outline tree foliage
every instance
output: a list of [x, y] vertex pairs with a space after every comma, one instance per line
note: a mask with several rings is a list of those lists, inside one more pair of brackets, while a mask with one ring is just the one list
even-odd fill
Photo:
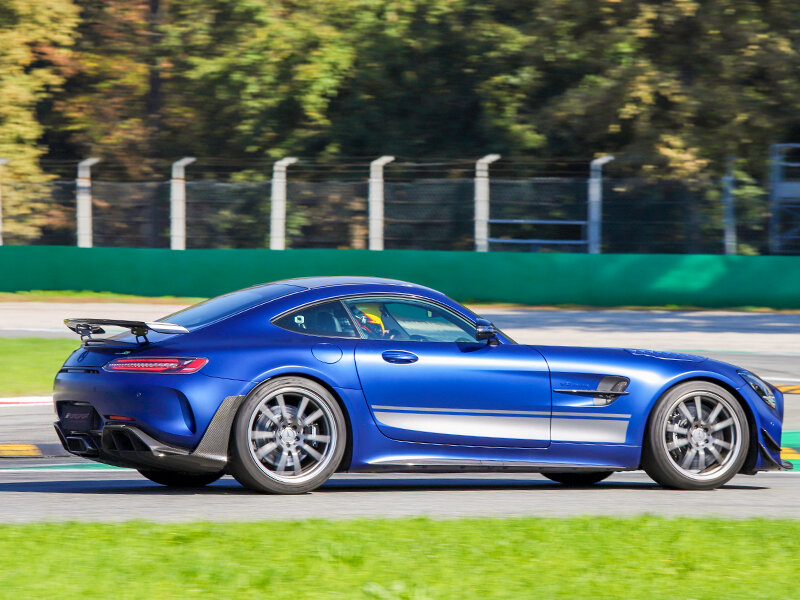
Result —
[[90, 150], [134, 173], [141, 157], [172, 157], [188, 154], [242, 158], [296, 154], [321, 157], [370, 156], [386, 153], [409, 156], [473, 156], [492, 151], [518, 155], [587, 157], [610, 152], [622, 156], [630, 172], [686, 178], [719, 176], [728, 156], [738, 156], [749, 174], [763, 179], [768, 144], [800, 137], [800, 14], [793, 0], [462, 0], [118, 0], [75, 0], [82, 10], [76, 43], [76, 70], [65, 91], [56, 97], [54, 117], [47, 127], [59, 132], [53, 154]]
[[2, 179], [7, 183], [21, 181], [30, 184], [25, 188], [5, 186], [3, 197], [3, 212], [9, 218], [4, 229], [23, 238], [34, 234], [41, 219], [40, 191], [33, 184], [44, 181], [46, 177], [39, 167], [39, 158], [46, 150], [39, 142], [44, 130], [37, 116], [37, 105], [61, 84], [68, 61], [73, 29], [77, 19], [77, 12], [70, 0], [49, 0], [45, 2], [34, 0], [0, 0], [0, 158], [9, 159], [10, 163], [2, 167]]

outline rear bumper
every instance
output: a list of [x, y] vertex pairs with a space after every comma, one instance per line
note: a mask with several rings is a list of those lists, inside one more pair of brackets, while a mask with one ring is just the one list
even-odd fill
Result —
[[82, 431], [67, 431], [60, 420], [53, 425], [64, 448], [70, 453], [99, 462], [126, 468], [166, 470], [188, 473], [202, 473], [219, 472], [225, 470], [228, 459], [228, 447], [232, 422], [244, 396], [229, 396], [223, 401], [200, 442], [194, 450], [189, 450], [162, 442], [149, 435], [135, 425], [106, 422], [100, 430]]

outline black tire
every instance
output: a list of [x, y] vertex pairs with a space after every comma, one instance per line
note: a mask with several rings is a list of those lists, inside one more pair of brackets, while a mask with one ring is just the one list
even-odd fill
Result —
[[715, 384], [703, 381], [690, 381], [671, 388], [655, 404], [648, 423], [643, 446], [642, 466], [651, 478], [664, 487], [687, 490], [708, 490], [722, 486], [740, 471], [748, 453], [749, 439], [749, 427], [746, 415], [739, 401], [727, 390]]
[[614, 471], [594, 471], [592, 472], [551, 472], [541, 473], [542, 475], [551, 480], [569, 487], [589, 487], [609, 477]]
[[314, 490], [330, 478], [339, 466], [347, 443], [347, 430], [344, 415], [337, 401], [328, 390], [316, 382], [300, 377], [281, 377], [269, 381], [255, 390], [245, 399], [234, 421], [231, 439], [229, 468], [232, 475], [244, 486], [255, 491], [280, 494], [299, 494]]
[[139, 469], [141, 475], [154, 482], [166, 486], [176, 488], [197, 488], [205, 486], [217, 480], [223, 476], [224, 472], [193, 474], [169, 471]]

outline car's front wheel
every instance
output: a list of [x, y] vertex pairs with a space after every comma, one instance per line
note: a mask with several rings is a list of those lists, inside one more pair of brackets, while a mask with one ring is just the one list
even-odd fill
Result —
[[230, 462], [230, 473], [244, 486], [257, 491], [285, 494], [296, 494], [310, 491], [322, 485], [336, 470], [342, 458], [346, 444], [346, 426], [344, 416], [338, 402], [326, 388], [315, 382], [301, 377], [281, 377], [270, 381], [258, 388], [245, 400], [238, 413], [233, 425]]
[[749, 428], [747, 418], [740, 404], [732, 394], [718, 385], [701, 381], [691, 381], [676, 386], [667, 391], [657, 402], [650, 417], [643, 449], [642, 466], [655, 481], [666, 487], [691, 490], [714, 489], [724, 484], [739, 472], [746, 458], [749, 441]]

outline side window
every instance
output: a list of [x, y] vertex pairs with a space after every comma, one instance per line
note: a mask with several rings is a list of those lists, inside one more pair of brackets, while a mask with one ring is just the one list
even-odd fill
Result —
[[274, 321], [275, 325], [287, 330], [299, 333], [328, 337], [345, 337], [354, 338], [358, 336], [346, 311], [339, 301], [331, 301], [298, 309]]
[[420, 300], [396, 298], [380, 298], [369, 297], [344, 300], [354, 318], [362, 336], [368, 339], [384, 339], [441, 342], [476, 342], [474, 327], [462, 318], [437, 305]]

